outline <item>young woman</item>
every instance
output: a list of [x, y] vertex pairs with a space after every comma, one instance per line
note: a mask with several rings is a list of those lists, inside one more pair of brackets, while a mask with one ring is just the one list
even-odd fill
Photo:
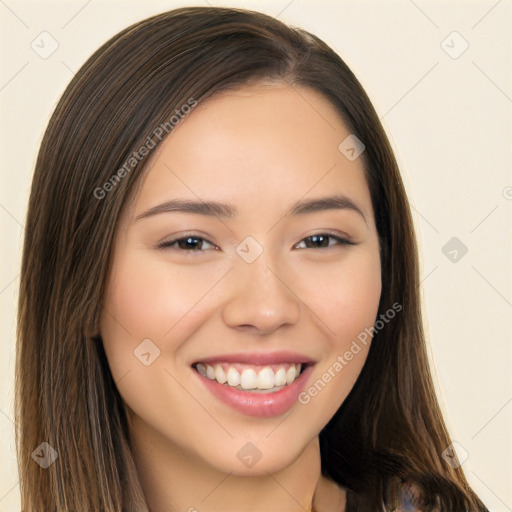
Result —
[[122, 31], [101, 47], [76, 74], [56, 108], [42, 142], [31, 191], [21, 276], [16, 402], [21, 495], [23, 511], [313, 511], [317, 512], [402, 510], [487, 511], [470, 488], [454, 454], [443, 456], [452, 444], [438, 406], [427, 361], [420, 308], [417, 250], [409, 207], [397, 165], [380, 122], [364, 90], [340, 57], [318, 38], [260, 13], [222, 8], [182, 8], [146, 19]]

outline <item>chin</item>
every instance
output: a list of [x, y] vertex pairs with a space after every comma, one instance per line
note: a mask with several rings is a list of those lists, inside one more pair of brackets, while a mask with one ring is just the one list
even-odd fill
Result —
[[[312, 441], [308, 439], [291, 439], [284, 429], [280, 436], [276, 436], [274, 443], [271, 439], [273, 435], [268, 432], [262, 433], [261, 437], [253, 436], [248, 438], [246, 434], [235, 438], [220, 446], [216, 445], [217, 449], [209, 450], [207, 454], [201, 454], [208, 464], [219, 471], [238, 476], [264, 476], [270, 473], [275, 473], [289, 466], [300, 457]], [[278, 425], [278, 429], [283, 427]]]

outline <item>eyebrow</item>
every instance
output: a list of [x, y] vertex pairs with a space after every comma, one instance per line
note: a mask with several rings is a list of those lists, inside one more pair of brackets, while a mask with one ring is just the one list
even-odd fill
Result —
[[[137, 220], [163, 213], [189, 213], [226, 218], [232, 218], [239, 214], [237, 208], [231, 205], [214, 201], [198, 201], [177, 198], [158, 205], [138, 215], [135, 220]], [[328, 210], [350, 210], [359, 214], [367, 224], [367, 220], [362, 209], [356, 203], [346, 196], [342, 195], [333, 195], [303, 201], [299, 201], [293, 205], [285, 212], [285, 216], [297, 215], [301, 215]]]

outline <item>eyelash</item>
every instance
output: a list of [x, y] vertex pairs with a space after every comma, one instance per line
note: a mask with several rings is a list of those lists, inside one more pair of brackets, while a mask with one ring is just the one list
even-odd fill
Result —
[[[189, 239], [199, 240], [204, 241], [212, 245], [216, 245], [202, 237], [193, 235], [186, 235], [186, 236], [172, 240], [162, 242], [156, 246], [159, 249], [169, 249], [174, 245], [181, 241], [185, 241]], [[298, 245], [304, 241], [310, 239], [314, 237], [327, 237], [335, 240], [339, 243], [335, 245], [340, 245], [353, 246], [357, 244], [349, 240], [333, 234], [329, 233], [318, 233], [313, 235], [306, 237], [297, 244]], [[195, 253], [200, 253], [205, 252], [203, 249], [197, 250], [192, 249], [188, 250], [183, 249], [183, 252]], [[320, 249], [327, 249], [333, 246], [329, 245], [326, 247], [317, 247]], [[314, 249], [314, 247], [306, 247], [303, 249]]]

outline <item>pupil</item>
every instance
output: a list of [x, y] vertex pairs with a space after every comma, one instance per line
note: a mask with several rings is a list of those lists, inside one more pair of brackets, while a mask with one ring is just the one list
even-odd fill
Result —
[[310, 238], [313, 243], [318, 243], [316, 242], [320, 241], [320, 244], [315, 245], [318, 246], [324, 247], [328, 246], [328, 237], [326, 237], [322, 235], [312, 235]]
[[188, 237], [179, 241], [180, 248], [190, 249], [191, 248], [199, 248], [200, 244], [199, 239], [195, 237]]

